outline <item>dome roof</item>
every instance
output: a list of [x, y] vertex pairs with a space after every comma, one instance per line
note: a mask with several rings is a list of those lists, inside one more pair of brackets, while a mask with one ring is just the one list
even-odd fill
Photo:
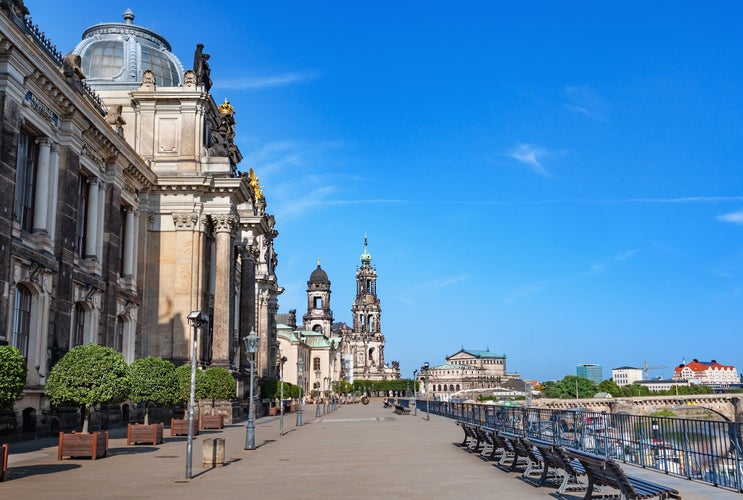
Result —
[[368, 265], [371, 263], [372, 257], [370, 253], [368, 251], [368, 242], [366, 234], [364, 237], [364, 250], [360, 258], [362, 265]]
[[144, 70], [150, 70], [154, 73], [156, 85], [168, 87], [181, 85], [184, 71], [182, 64], [172, 52], [170, 44], [160, 35], [150, 30], [133, 24], [134, 13], [128, 8], [123, 15], [124, 23], [101, 23], [88, 28], [82, 35], [82, 40], [72, 52], [81, 56], [81, 68], [89, 85], [95, 89], [128, 89], [140, 87]]
[[327, 274], [321, 267], [318, 259], [318, 264], [316, 269], [315, 269], [310, 276], [309, 283], [329, 283], [329, 279]]

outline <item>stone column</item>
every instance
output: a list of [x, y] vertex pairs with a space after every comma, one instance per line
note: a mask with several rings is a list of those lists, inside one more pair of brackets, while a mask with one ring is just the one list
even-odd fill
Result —
[[55, 240], [56, 236], [57, 207], [58, 197], [59, 159], [59, 144], [53, 144], [51, 148], [50, 161], [49, 192], [49, 205], [52, 209], [47, 211], [47, 222], [46, 226], [52, 242]]
[[106, 184], [102, 179], [98, 183], [98, 191], [99, 195], [98, 202], [98, 220], [96, 236], [96, 255], [100, 261], [102, 260], [103, 252], [103, 241], [104, 237], [105, 215], [106, 193]]
[[123, 276], [127, 277], [131, 277], [133, 272], [135, 239], [135, 228], [134, 211], [131, 207], [125, 208], [125, 228], [124, 241], [121, 243], [124, 245], [123, 252]]
[[35, 197], [33, 223], [33, 232], [47, 233], [48, 228], [47, 223], [48, 207], [50, 195], [50, 161], [51, 143], [48, 138], [43, 138], [38, 140], [39, 148], [37, 167], [37, 176], [35, 190]]
[[230, 334], [230, 313], [231, 309], [230, 288], [232, 269], [232, 233], [236, 222], [232, 215], [217, 215], [212, 217], [216, 233], [216, 268], [214, 302], [214, 315], [212, 353], [212, 364], [228, 367], [230, 356], [229, 344]]
[[96, 238], [98, 231], [99, 195], [98, 185], [99, 181], [94, 178], [88, 179], [88, 193], [86, 221], [86, 242], [84, 256], [86, 258], [96, 258], [97, 243]]

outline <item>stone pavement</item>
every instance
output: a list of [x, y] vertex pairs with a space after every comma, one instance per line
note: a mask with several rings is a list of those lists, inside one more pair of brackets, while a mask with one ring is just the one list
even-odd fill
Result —
[[[145, 445], [126, 447], [125, 429], [114, 429], [107, 458], [92, 461], [88, 459], [56, 459], [56, 440], [44, 440], [11, 444], [8, 482], [0, 483], [0, 498], [159, 498], [200, 499], [233, 497], [291, 499], [441, 498], [452, 499], [537, 499], [554, 498], [555, 487], [536, 488], [518, 478], [518, 474], [505, 472], [454, 445], [462, 440], [463, 433], [451, 420], [435, 416], [426, 421], [424, 414], [400, 416], [382, 406], [381, 400], [374, 400], [368, 405], [340, 405], [336, 411], [316, 419], [314, 405], [305, 405], [304, 426], [296, 427], [296, 413], [284, 415], [284, 436], [279, 435], [279, 417], [266, 417], [256, 420], [256, 451], [244, 451], [245, 423], [231, 425], [220, 431], [206, 431], [194, 439], [192, 480], [185, 480], [186, 437], [165, 437], [165, 444], [154, 447]], [[685, 500], [743, 498], [736, 493], [632, 467], [629, 472], [680, 489]], [[202, 440], [211, 437], [224, 437], [226, 462], [223, 467], [209, 468], [202, 467]], [[583, 495], [565, 495], [567, 499], [576, 500]]]

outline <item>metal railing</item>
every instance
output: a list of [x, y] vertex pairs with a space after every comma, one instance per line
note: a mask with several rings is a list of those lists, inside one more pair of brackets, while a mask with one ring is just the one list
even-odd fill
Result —
[[743, 424], [727, 421], [655, 416], [643, 416], [620, 413], [594, 412], [581, 409], [555, 410], [482, 404], [429, 401], [429, 409], [432, 414], [550, 442], [554, 444], [584, 451], [638, 466], [743, 492], [743, 457], [742, 438]]

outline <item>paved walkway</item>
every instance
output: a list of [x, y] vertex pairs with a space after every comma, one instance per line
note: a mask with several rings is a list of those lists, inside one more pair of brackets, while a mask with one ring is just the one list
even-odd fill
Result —
[[[220, 431], [206, 431], [193, 441], [193, 479], [185, 480], [186, 438], [165, 437], [165, 443], [156, 447], [142, 445], [127, 447], [123, 429], [114, 430], [108, 458], [95, 460], [56, 460], [56, 441], [48, 440], [11, 444], [8, 482], [0, 483], [0, 498], [127, 498], [198, 499], [236, 497], [287, 499], [364, 499], [368, 498], [439, 499], [536, 499], [555, 498], [553, 487], [537, 488], [520, 480], [518, 474], [505, 472], [452, 444], [461, 441], [463, 434], [450, 420], [433, 416], [426, 422], [424, 414], [399, 416], [376, 400], [367, 405], [341, 406], [334, 412], [315, 419], [315, 406], [305, 406], [303, 427], [295, 427], [296, 414], [284, 415], [285, 435], [279, 436], [279, 417], [264, 417], [256, 421], [256, 451], [244, 451], [245, 424], [235, 424]], [[728, 498], [743, 499], [743, 495], [701, 484], [632, 468], [632, 475], [646, 475], [653, 480], [680, 489], [685, 500], [723, 499]], [[221, 436], [226, 441], [226, 463], [224, 467], [206, 468], [201, 465], [202, 439]], [[566, 495], [565, 499], [576, 500], [583, 495]]]

